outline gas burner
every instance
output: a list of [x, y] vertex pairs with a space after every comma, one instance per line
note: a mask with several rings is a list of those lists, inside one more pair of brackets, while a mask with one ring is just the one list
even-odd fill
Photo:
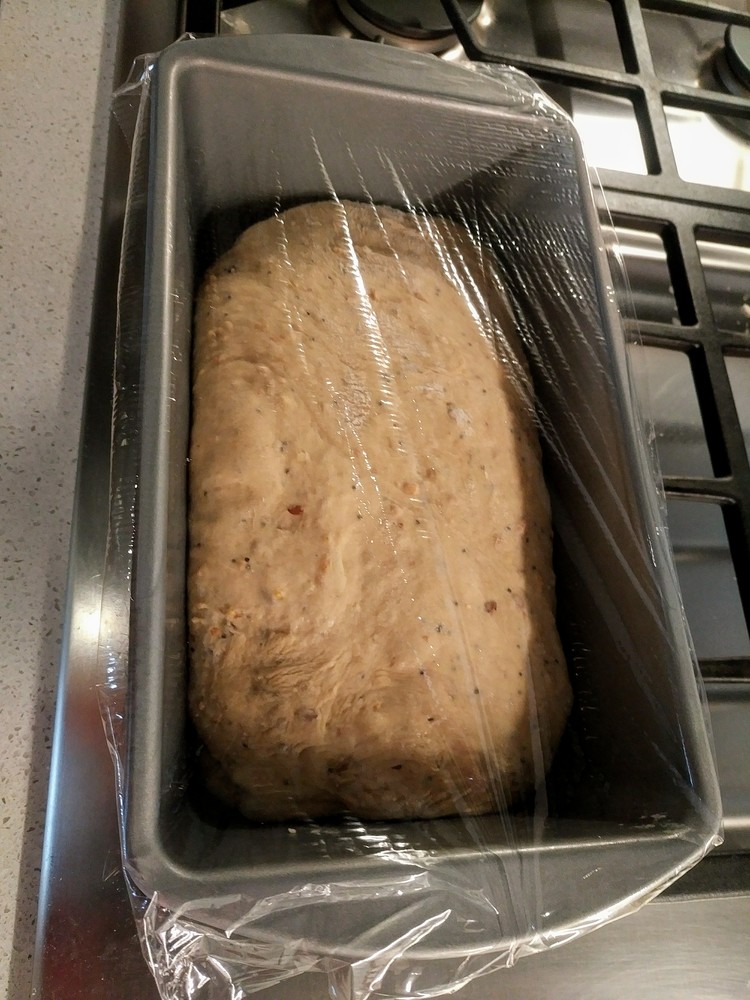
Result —
[[[449, 58], [456, 58], [462, 50], [441, 0], [320, 0], [310, 0], [310, 11], [317, 29], [326, 34], [363, 39]], [[471, 22], [477, 18], [482, 8], [482, 1], [460, 0], [459, 6], [466, 21]]]
[[[724, 38], [724, 47], [717, 51], [713, 66], [716, 77], [722, 88], [734, 96], [750, 99], [750, 28], [734, 24], [727, 26]], [[730, 119], [716, 116], [722, 125], [746, 138], [750, 137], [750, 119], [735, 117]]]
[[715, 67], [718, 77], [725, 89], [736, 96], [750, 98], [750, 28], [734, 24], [727, 27], [724, 38], [725, 43], [724, 48], [718, 51], [715, 63]]

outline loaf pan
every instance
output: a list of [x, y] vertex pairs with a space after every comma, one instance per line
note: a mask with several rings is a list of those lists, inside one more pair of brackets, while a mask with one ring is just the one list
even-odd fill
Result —
[[[630, 909], [696, 862], [716, 839], [719, 823], [718, 793], [701, 694], [660, 517], [657, 492], [631, 398], [624, 345], [586, 167], [577, 134], [522, 74], [470, 72], [434, 59], [335, 38], [268, 37], [181, 41], [157, 58], [151, 81], [147, 188], [131, 191], [131, 206], [145, 206], [145, 261], [141, 287], [126, 288], [143, 306], [136, 378], [139, 390], [138, 482], [128, 687], [128, 742], [124, 823], [125, 864], [139, 888], [168, 906], [231, 894], [258, 901], [306, 886], [394, 884], [409, 871], [426, 871], [462, 919], [452, 891], [480, 886], [492, 917], [478, 924], [470, 947], [450, 919], [416, 952], [428, 959], [467, 949], [478, 954], [532, 940], [553, 944]], [[575, 693], [575, 707], [551, 772], [528, 808], [515, 815], [405, 823], [254, 825], [212, 808], [202, 795], [193, 768], [195, 748], [186, 710], [186, 465], [190, 419], [191, 318], [195, 293], [204, 270], [250, 224], [294, 203], [328, 197], [335, 196], [433, 210], [472, 219], [480, 237], [492, 243], [534, 378], [545, 472], [552, 502], [559, 627]], [[351, 947], [364, 909], [321, 907], [312, 927], [297, 927], [289, 915], [280, 936], [304, 937], [309, 951], [357, 958]], [[367, 911], [367, 926], [386, 928], [404, 903], [385, 892]], [[380, 941], [361, 928], [365, 954]]]

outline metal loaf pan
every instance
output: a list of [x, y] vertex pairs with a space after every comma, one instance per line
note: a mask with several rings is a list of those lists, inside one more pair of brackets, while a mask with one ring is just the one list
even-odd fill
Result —
[[[435, 59], [334, 38], [269, 37], [181, 41], [158, 58], [152, 82], [147, 190], [131, 192], [134, 205], [146, 202], [145, 258], [142, 325], [137, 377], [140, 381], [138, 504], [129, 669], [129, 756], [124, 827], [125, 860], [138, 886], [170, 903], [240, 892], [252, 899], [276, 896], [299, 885], [395, 878], [424, 867], [441, 887], [482, 887], [494, 915], [476, 932], [476, 952], [531, 938], [552, 942], [605, 915], [616, 916], [700, 858], [718, 833], [718, 793], [701, 700], [654, 487], [630, 398], [625, 355], [586, 167], [577, 136], [568, 121], [546, 111], [524, 75], [501, 69], [496, 78], [443, 64]], [[546, 474], [552, 500], [560, 627], [577, 701], [551, 774], [527, 814], [400, 824], [256, 826], [210, 812], [192, 785], [190, 730], [186, 713], [185, 562], [192, 303], [201, 272], [247, 225], [291, 203], [332, 196], [462, 213], [493, 244], [535, 381]], [[341, 950], [343, 919], [351, 942], [362, 910], [322, 906], [312, 932], [288, 919], [285, 931], [326, 952]], [[390, 897], [371, 904], [368, 925], [386, 927], [403, 903]], [[456, 950], [449, 920], [422, 950], [427, 957]]]

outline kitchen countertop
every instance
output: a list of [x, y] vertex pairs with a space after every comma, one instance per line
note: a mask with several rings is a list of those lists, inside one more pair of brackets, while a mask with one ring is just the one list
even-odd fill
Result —
[[29, 995], [53, 712], [61, 635], [68, 547], [97, 242], [119, 0], [71, 0], [61, 5], [38, 0], [2, 0], [0, 7], [0, 249], [2, 363], [0, 367], [0, 741], [0, 995], [18, 999]]

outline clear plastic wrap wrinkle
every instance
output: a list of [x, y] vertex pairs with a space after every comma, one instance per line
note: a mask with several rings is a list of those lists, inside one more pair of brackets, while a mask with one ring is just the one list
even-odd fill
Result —
[[186, 39], [148, 61], [115, 99], [115, 114], [133, 146], [119, 285], [108, 548], [100, 634], [102, 711], [115, 764], [125, 874], [146, 959], [164, 998], [328, 995], [338, 1000], [440, 997], [638, 909], [720, 843], [720, 806], [704, 700], [663, 525], [658, 475], [628, 377], [625, 344], [586, 165], [572, 123], [523, 73], [499, 67], [479, 72], [367, 43], [314, 37]]

